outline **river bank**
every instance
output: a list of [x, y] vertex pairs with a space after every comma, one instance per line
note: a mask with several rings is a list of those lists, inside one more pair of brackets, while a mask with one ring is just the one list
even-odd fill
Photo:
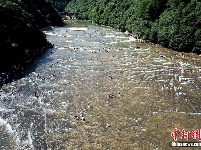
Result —
[[27, 66], [36, 58], [46, 50], [44, 49], [50, 48], [51, 44], [47, 41], [45, 36], [43, 32], [41, 32], [40, 28], [51, 26], [62, 26], [63, 24], [61, 16], [57, 12], [50, 3], [44, 0], [39, 1], [29, 0], [30, 1], [22, 0], [21, 1], [15, 0], [0, 0], [0, 16], [1, 20], [0, 27], [0, 31], [1, 35], [0, 40], [1, 41], [0, 46], [1, 55], [0, 56], [0, 88], [3, 84], [8, 83], [18, 77], [24, 69], [23, 68]]
[[[22, 78], [2, 87], [0, 101], [1, 105], [0, 112], [0, 118], [8, 123], [15, 134], [8, 134], [8, 135], [17, 137], [16, 142], [20, 148], [41, 149], [99, 149], [172, 149], [171, 144], [174, 140], [171, 134], [175, 128], [188, 130], [199, 129], [201, 121], [200, 113], [201, 63], [201, 57], [193, 53], [180, 53], [166, 48], [160, 47], [146, 43], [140, 43], [134, 38], [112, 29], [84, 22], [74, 23], [73, 26], [66, 26], [51, 29], [43, 32], [47, 35], [47, 40], [55, 46], [50, 49], [38, 60], [30, 73]], [[1, 146], [8, 146], [12, 143], [0, 136], [0, 143], [6, 143]], [[188, 142], [200, 142], [196, 139], [189, 139]], [[188, 141], [181, 139], [181, 133], [177, 137], [181, 141]], [[136, 45], [140, 44], [140, 48], [132, 45]], [[71, 30], [74, 27], [80, 30]]]
[[177, 51], [184, 52], [193, 52], [201, 55], [201, 37], [200, 22], [201, 6], [201, 2], [196, 0], [190, 1], [181, 0], [180, 2], [176, 1], [169, 0], [163, 1], [146, 0], [136, 1], [138, 0], [130, 1], [125, 0], [121, 1], [111, 0], [106, 1], [104, 0], [90, 1], [84, 2], [81, 0], [76, 1], [71, 1], [67, 4], [66, 9], [67, 12], [75, 12], [79, 13], [79, 18], [85, 20], [83, 19], [91, 20], [95, 23], [106, 25], [122, 31], [127, 31], [131, 33], [135, 34], [142, 39], [149, 41], [156, 44], [159, 44], [165, 47], [173, 49]]

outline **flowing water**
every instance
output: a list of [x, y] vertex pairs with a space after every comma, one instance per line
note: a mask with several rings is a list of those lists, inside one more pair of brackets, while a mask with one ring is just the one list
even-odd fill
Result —
[[[50, 150], [101, 149], [121, 150], [140, 149], [172, 149], [171, 144], [174, 140], [171, 134], [175, 128], [188, 130], [201, 129], [201, 57], [195, 54], [178, 52], [148, 43], [141, 43], [133, 37], [109, 28], [90, 24], [80, 27], [80, 25], [75, 23], [74, 28], [69, 26], [54, 28], [45, 32], [49, 41], [54, 44], [54, 48], [50, 49], [31, 66], [26, 75], [19, 79], [3, 86], [0, 90], [0, 149], [4, 150], [41, 150], [46, 149]], [[178, 141], [187, 141], [181, 139], [181, 134], [177, 136]], [[198, 140], [190, 138], [189, 141], [198, 142]]]

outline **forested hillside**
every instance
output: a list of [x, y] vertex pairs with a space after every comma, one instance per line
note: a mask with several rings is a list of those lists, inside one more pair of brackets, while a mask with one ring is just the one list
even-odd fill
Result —
[[4, 82], [8, 77], [16, 75], [15, 71], [20, 69], [51, 45], [51, 44], [47, 42], [46, 37], [39, 28], [46, 27], [51, 25], [55, 25], [59, 26], [63, 24], [62, 20], [57, 11], [53, 8], [51, 4], [46, 2], [45, 0], [20, 0], [22, 1], [16, 0], [0, 0], [0, 16], [1, 20], [0, 25], [0, 53], [1, 51], [0, 58], [0, 83]]
[[59, 11], [59, 12], [63, 12], [64, 11], [66, 6], [71, 0], [49, 0], [47, 1], [51, 2], [55, 9]]
[[158, 43], [164, 46], [180, 51], [201, 53], [201, 2], [198, 0], [121, 0], [123, 1], [115, 0], [73, 0], [67, 5], [66, 9], [67, 11], [80, 12], [82, 19], [89, 19], [96, 23], [104, 25], [108, 25], [115, 28], [119, 29], [122, 31], [128, 31], [138, 36], [151, 42]]

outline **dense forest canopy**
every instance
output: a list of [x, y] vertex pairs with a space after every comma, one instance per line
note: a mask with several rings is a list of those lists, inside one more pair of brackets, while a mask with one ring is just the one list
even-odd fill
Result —
[[66, 6], [70, 1], [71, 0], [49, 0], [47, 1], [51, 2], [55, 9], [59, 11], [59, 12], [63, 12], [64, 11]]
[[1, 51], [0, 58], [0, 86], [8, 76], [16, 75], [18, 73], [14, 72], [29, 62], [46, 49], [51, 44], [47, 42], [45, 34], [39, 29], [45, 27], [52, 25], [55, 26], [59, 26], [63, 25], [62, 19], [56, 10], [52, 7], [51, 3], [46, 2], [46, 0], [0, 0], [0, 16], [1, 20], [0, 25], [0, 53]]
[[128, 31], [139, 36], [139, 37], [155, 43], [159, 43], [164, 46], [180, 51], [201, 53], [201, 2], [198, 0], [121, 0], [123, 1], [115, 0], [73, 0], [67, 4], [66, 11], [77, 12], [81, 13], [81, 19], [89, 19], [96, 23], [104, 25], [108, 25], [115, 28], [119, 29], [122, 31]]

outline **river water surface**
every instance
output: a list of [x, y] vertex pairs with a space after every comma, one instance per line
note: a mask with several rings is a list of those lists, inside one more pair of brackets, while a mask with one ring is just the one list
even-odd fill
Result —
[[[54, 48], [50, 49], [31, 66], [26, 75], [19, 79], [3, 86], [0, 90], [0, 149], [11, 150], [15, 149], [26, 150], [41, 150], [46, 149], [51, 150], [100, 149], [120, 150], [141, 149], [172, 149], [171, 144], [174, 140], [171, 134], [175, 128], [188, 130], [201, 129], [201, 57], [195, 54], [178, 52], [148, 43], [141, 43], [133, 37], [114, 30], [110, 28], [89, 24], [85, 24], [84, 28], [79, 28], [80, 24], [73, 23], [75, 28], [69, 26], [54, 28], [44, 32], [51, 43], [54, 44]], [[177, 135], [178, 141], [187, 141], [181, 139], [181, 134]], [[198, 140], [190, 138], [189, 141], [198, 142]]]

